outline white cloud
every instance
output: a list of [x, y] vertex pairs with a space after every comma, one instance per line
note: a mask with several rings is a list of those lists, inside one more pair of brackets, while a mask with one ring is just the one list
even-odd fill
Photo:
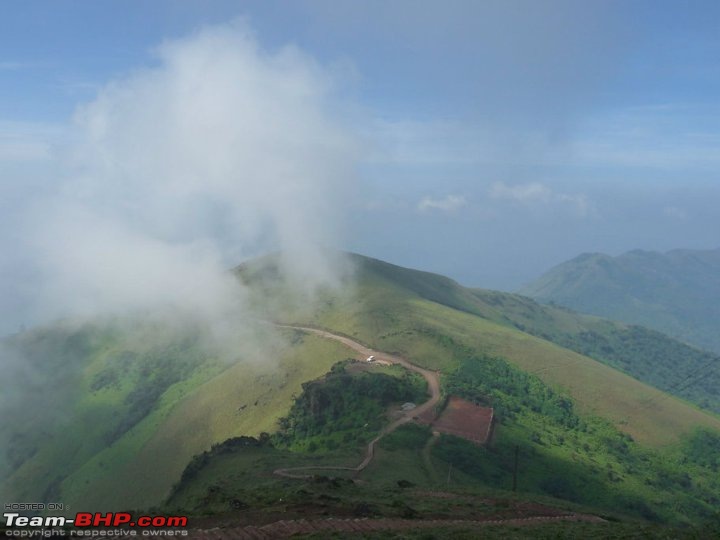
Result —
[[424, 211], [435, 210], [447, 212], [454, 212], [465, 206], [467, 202], [464, 196], [452, 195], [447, 195], [446, 197], [440, 198], [424, 197], [418, 204], [417, 209], [422, 212]]
[[357, 155], [355, 142], [337, 115], [330, 74], [295, 46], [271, 52], [263, 50], [243, 22], [205, 28], [186, 39], [164, 42], [157, 51], [158, 66], [131, 73], [104, 86], [95, 99], [77, 110], [67, 171], [55, 178], [56, 192], [28, 207], [26, 229], [35, 260], [45, 279], [36, 300], [45, 317], [163, 308], [222, 318], [227, 311], [243, 310], [243, 293], [226, 270], [243, 259], [271, 249], [283, 249], [286, 276], [309, 291], [336, 278], [335, 267], [317, 246], [334, 244], [339, 228], [338, 206], [352, 177]]

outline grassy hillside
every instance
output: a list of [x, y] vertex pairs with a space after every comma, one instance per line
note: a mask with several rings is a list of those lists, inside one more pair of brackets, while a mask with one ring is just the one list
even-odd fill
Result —
[[[443, 389], [493, 403], [502, 417], [495, 450], [481, 458], [461, 443], [441, 439], [436, 446], [419, 448], [408, 444], [428, 444], [427, 437], [399, 432], [380, 444], [379, 459], [364, 473], [373, 484], [403, 480], [428, 487], [438, 486], [451, 465], [458, 487], [509, 489], [508, 453], [516, 446], [533, 459], [527, 463], [522, 491], [587, 505], [594, 499], [606, 511], [633, 503], [632, 515], [679, 521], [706, 519], [720, 493], [711, 471], [717, 466], [719, 419], [606, 365], [614, 361], [635, 370], [635, 359], [654, 353], [653, 340], [633, 328], [555, 308], [546, 308], [525, 297], [464, 288], [441, 276], [405, 269], [361, 256], [349, 257], [355, 272], [343, 288], [321, 291], [315, 303], [285, 286], [272, 256], [239, 267], [237, 276], [249, 286], [260, 318], [315, 325], [348, 335], [378, 350], [398, 353], [423, 366], [442, 371]], [[204, 471], [192, 485], [182, 485], [169, 502], [188, 504], [195, 512], [214, 511], [214, 504], [227, 504], [224, 491], [250, 490], [235, 497], [274, 509], [271, 499], [289, 486], [271, 476], [272, 467], [327, 462], [328, 455], [343, 465], [358, 463], [359, 444], [370, 437], [387, 402], [370, 403], [374, 391], [361, 385], [358, 399], [339, 399], [326, 415], [308, 414], [330, 394], [311, 381], [323, 376], [338, 361], [354, 354], [335, 342], [289, 330], [265, 340], [274, 344], [262, 354], [223, 355], [203, 345], [202, 331], [192, 328], [165, 328], [163, 323], [113, 321], [77, 326], [59, 326], [22, 333], [8, 341], [4, 348], [33, 368], [11, 380], [18, 389], [3, 405], [28, 422], [5, 423], [0, 430], [6, 448], [2, 495], [12, 500], [56, 500], [94, 510], [145, 507], [161, 503], [193, 457], [228, 439], [274, 433], [293, 425], [303, 438], [274, 439], [275, 447], [242, 447], [253, 456], [245, 463], [262, 469], [217, 472], [253, 485], [205, 485]], [[277, 331], [260, 321], [242, 335], [258, 337]], [[213, 459], [233, 461], [237, 449], [220, 446]], [[315, 392], [297, 409], [304, 388]], [[679, 352], [695, 351], [672, 342]], [[606, 363], [581, 354], [584, 349]], [[393, 367], [386, 375], [400, 376]], [[466, 388], [458, 382], [476, 381]], [[335, 390], [350, 388], [342, 382]]]
[[720, 353], [720, 249], [704, 251], [694, 250], [676, 250], [664, 253], [635, 250], [616, 257], [600, 254], [584, 254], [557, 266], [519, 292], [543, 302], [554, 302], [580, 311], [653, 328], [699, 347]]
[[[558, 344], [564, 342], [576, 349], [594, 350], [600, 336], [612, 345], [616, 360], [631, 363], [651, 356], [666, 343], [692, 355], [700, 352], [651, 332], [555, 308], [544, 307], [525, 297], [463, 288], [447, 278], [401, 268], [355, 255], [356, 270], [353, 290], [344, 294], [327, 293], [317, 310], [309, 310], [302, 301], [294, 301], [290, 292], [273, 288], [272, 257], [239, 270], [241, 277], [269, 297], [282, 297], [282, 310], [273, 302], [267, 316], [324, 327], [352, 337], [375, 348], [407, 356], [420, 365], [443, 371], [444, 389], [494, 404], [502, 416], [493, 452], [484, 456], [447, 441], [424, 453], [419, 469], [406, 454], [392, 462], [395, 470], [429, 486], [437, 486], [438, 468], [428, 465], [445, 456], [470, 482], [508, 488], [510, 456], [516, 446], [528, 457], [524, 490], [610, 509], [624, 509], [634, 515], [651, 519], [692, 520], [711, 517], [720, 487], [713, 480], [712, 466], [688, 455], [720, 456], [720, 422], [718, 418], [637, 380], [597, 360]], [[387, 468], [377, 478], [391, 479], [398, 477]], [[573, 422], [566, 422], [565, 413], [571, 409]], [[471, 371], [457, 375], [469, 361]], [[482, 366], [476, 379], [468, 373]], [[457, 387], [457, 381], [466, 381], [471, 387]], [[382, 459], [367, 469], [370, 476]]]
[[[713, 518], [720, 485], [713, 471], [720, 459], [720, 436], [701, 431], [690, 436], [675, 450], [660, 452], [648, 450], [600, 418], [579, 414], [571, 400], [547, 387], [536, 377], [525, 373], [497, 358], [470, 356], [444, 377], [445, 390], [472, 400], [494, 403], [499, 421], [494, 443], [485, 449], [453, 436], [433, 437], [430, 428], [408, 423], [381, 440], [371, 465], [359, 474], [347, 470], [316, 471], [317, 477], [293, 481], [268, 474], [271, 470], [291, 466], [314, 465], [348, 466], [357, 463], [362, 450], [357, 443], [365, 443], [380, 426], [381, 409], [394, 401], [396, 410], [414, 386], [409, 379], [399, 377], [395, 384], [384, 373], [346, 373], [339, 368], [323, 380], [307, 384], [278, 433], [259, 441], [245, 438], [229, 440], [192, 460], [164, 509], [168, 512], [217, 515], [236, 524], [245, 520], [302, 519], [327, 515], [451, 519], [497, 515], [501, 507], [522, 514], [515, 504], [532, 500], [558, 507], [608, 515], [614, 519], [698, 523]], [[522, 495], [508, 493], [513, 484], [513, 455], [519, 452], [518, 488]]]
[[[504, 358], [526, 371], [537, 374], [543, 381], [570, 394], [583, 411], [608, 418], [638, 440], [657, 446], [673, 443], [697, 426], [719, 429], [720, 423], [718, 419], [608, 366], [610, 361], [601, 362], [559, 345], [567, 341], [576, 349], [591, 346], [581, 340], [590, 331], [605, 337], [629, 331], [626, 326], [553, 308], [546, 308], [525, 297], [497, 292], [466, 289], [448, 278], [399, 267], [355, 254], [352, 258], [356, 268], [354, 288], [343, 295], [329, 294], [318, 310], [308, 312], [302, 303], [292, 304], [290, 293], [273, 290], [273, 257], [257, 260], [253, 266], [240, 269], [240, 276], [263, 292], [263, 296], [281, 297], [285, 300], [281, 310], [269, 313], [268, 317], [288, 317], [293, 321], [315, 324], [353, 337], [377, 349], [401, 354], [424, 366], [442, 370], [452, 369], [468, 350]], [[666, 356], [657, 359], [666, 362], [669, 388], [683, 381], [686, 370], [679, 366], [672, 367], [676, 357]], [[637, 345], [642, 342], [629, 339], [621, 342], [616, 353], [631, 366], [638, 357]], [[706, 358], [702, 353], [661, 336], [661, 344], [666, 340], [701, 362]], [[717, 406], [717, 388], [711, 388], [703, 396]]]
[[[241, 357], [230, 361], [207, 355], [198, 335], [186, 328], [178, 334], [174, 329], [164, 336], [157, 325], [140, 332], [123, 330], [117, 321], [107, 325], [85, 325], [79, 328], [40, 330], [26, 333], [11, 340], [7, 347], [35, 362], [33, 377], [47, 377], [40, 392], [18, 396], [11, 407], [29, 421], [2, 424], [7, 466], [0, 493], [3, 500], [59, 500], [74, 507], [93, 509], [141, 508], [161, 502], [192, 456], [232, 436], [275, 430], [277, 420], [288, 411], [303, 382], [323, 375], [333, 363], [352, 354], [339, 344], [289, 332], [286, 343], [273, 352], [273, 356], [259, 363]], [[52, 373], [59, 374], [63, 384], [53, 384]], [[45, 420], [46, 414], [52, 416], [52, 423]]]
[[[402, 538], [568, 538], [712, 538], [717, 534], [718, 526], [672, 527], [650, 524], [621, 512], [609, 512], [596, 507], [589, 507], [543, 494], [511, 491], [507, 471], [503, 471], [504, 489], [489, 485], [486, 477], [459, 469], [457, 457], [461, 455], [471, 459], [482, 457], [482, 450], [456, 439], [446, 439], [444, 448], [432, 452], [431, 464], [428, 468], [424, 447], [426, 435], [408, 426], [382, 444], [376, 459], [356, 484], [341, 477], [319, 476], [307, 481], [287, 480], [263, 473], [281, 466], [303, 464], [303, 456], [275, 448], [239, 443], [233, 448], [218, 448], [194, 478], [177, 490], [163, 510], [170, 513], [185, 512], [198, 517], [194, 522], [205, 528], [232, 528], [248, 524], [259, 524], [282, 520], [327, 520], [330, 515], [337, 518], [505, 519], [511, 517], [558, 514], [571, 511], [596, 512], [607, 519], [607, 523], [595, 524], [565, 522], [526, 527], [499, 525], [482, 529], [450, 528], [446, 525], [439, 529], [402, 532]], [[527, 488], [530, 461], [523, 455], [520, 467], [522, 488]], [[363, 538], [397, 538], [392, 532], [379, 532], [374, 534], [364, 533]], [[335, 533], [337, 538], [347, 537], [347, 533]], [[328, 456], [315, 456], [317, 462]]]

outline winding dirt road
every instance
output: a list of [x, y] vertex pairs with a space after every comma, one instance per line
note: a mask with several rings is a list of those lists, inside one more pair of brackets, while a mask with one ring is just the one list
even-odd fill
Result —
[[431, 396], [427, 401], [413, 409], [382, 429], [380, 433], [368, 444], [364, 458], [356, 467], [330, 466], [310, 466], [275, 469], [274, 474], [290, 478], [310, 478], [312, 474], [303, 474], [303, 471], [320, 470], [344, 470], [358, 473], [365, 469], [373, 459], [376, 445], [381, 438], [395, 430], [400, 426], [411, 421], [415, 417], [419, 416], [434, 407], [440, 401], [440, 387], [438, 373], [415, 365], [400, 357], [373, 350], [347, 337], [338, 335], [321, 329], [300, 326], [277, 324], [276, 327], [294, 329], [310, 333], [340, 342], [366, 357], [373, 355], [378, 360], [382, 360], [394, 364], [398, 364], [423, 376], [427, 382]]

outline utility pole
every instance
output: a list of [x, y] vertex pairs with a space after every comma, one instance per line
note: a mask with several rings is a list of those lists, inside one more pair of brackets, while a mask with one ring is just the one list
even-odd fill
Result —
[[519, 450], [519, 445], [515, 445], [514, 456], [513, 479], [513, 484], [512, 488], [513, 492], [517, 492], [517, 478], [518, 472]]
[[452, 463], [450, 463], [448, 473], [447, 479], [446, 486], [449, 487], [451, 471], [452, 469]]

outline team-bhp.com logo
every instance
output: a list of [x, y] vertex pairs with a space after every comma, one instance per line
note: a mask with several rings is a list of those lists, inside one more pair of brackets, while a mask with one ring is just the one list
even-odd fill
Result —
[[[19, 537], [83, 536], [103, 537], [112, 536], [138, 536], [138, 532], [143, 536], [187, 536], [188, 517], [184, 516], [139, 516], [134, 518], [130, 513], [123, 512], [115, 513], [78, 513], [72, 518], [67, 518], [63, 516], [24, 516], [16, 512], [4, 512], [4, 516], [7, 528], [5, 532], [6, 536]], [[67, 530], [70, 525], [75, 528]]]

